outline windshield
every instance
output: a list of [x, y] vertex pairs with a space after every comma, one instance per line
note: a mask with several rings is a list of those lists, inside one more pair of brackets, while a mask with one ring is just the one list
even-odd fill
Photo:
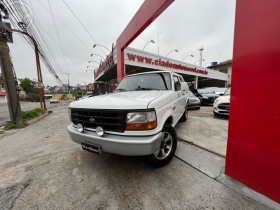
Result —
[[214, 94], [214, 92], [209, 89], [199, 89], [197, 90], [199, 94]]
[[192, 97], [195, 95], [190, 91], [189, 92], [189, 96]]
[[224, 94], [225, 95], [230, 95], [230, 88], [228, 88]]
[[118, 86], [117, 91], [128, 91], [147, 90], [171, 90], [171, 81], [170, 74], [168, 73], [151, 73], [147, 74], [143, 74], [132, 76], [127, 77], [123, 79], [121, 83]]

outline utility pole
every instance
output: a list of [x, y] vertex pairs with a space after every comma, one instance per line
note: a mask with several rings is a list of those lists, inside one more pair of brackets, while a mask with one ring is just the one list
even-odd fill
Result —
[[[17, 125], [22, 124], [23, 124], [23, 119], [20, 105], [19, 98], [17, 91], [16, 80], [14, 74], [10, 57], [9, 52], [9, 48], [7, 42], [12, 40], [11, 33], [9, 30], [5, 29], [6, 27], [5, 28], [2, 21], [2, 16], [0, 13], [0, 33], [1, 31], [0, 38], [0, 64], [4, 83], [8, 101], [8, 105], [11, 122], [12, 123]], [[8, 13], [7, 11], [1, 3], [0, 5], [1, 9], [5, 14], [4, 18], [8, 18]]]
[[[14, 29], [12, 29], [12, 31], [21, 33], [29, 37], [32, 41], [34, 45], [35, 50], [36, 62], [37, 72], [38, 80], [38, 84], [41, 84], [41, 88], [40, 86], [38, 87], [40, 96], [40, 105], [42, 109], [47, 110], [46, 107], [44, 93], [44, 89], [42, 76], [40, 64], [39, 53], [37, 42], [36, 43], [35, 39], [26, 32]], [[22, 25], [24, 23], [18, 23]]]
[[70, 90], [69, 77], [70, 73], [64, 73], [62, 74], [67, 74], [68, 78], [68, 94], [70, 94]]
[[199, 48], [198, 51], [200, 51], [200, 57], [199, 66], [202, 66], [202, 59], [203, 61], [202, 57], [202, 53], [204, 49], [203, 46]]

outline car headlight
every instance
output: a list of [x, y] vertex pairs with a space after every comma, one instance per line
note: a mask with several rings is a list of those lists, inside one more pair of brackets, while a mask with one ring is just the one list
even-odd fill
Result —
[[153, 129], [157, 127], [157, 121], [155, 111], [151, 111], [147, 112], [132, 112], [127, 114], [126, 123], [126, 130], [149, 130]]
[[202, 96], [203, 99], [208, 99], [208, 97], [206, 96]]
[[215, 99], [214, 103], [217, 104], [219, 102], [219, 98]]
[[70, 107], [68, 110], [69, 121], [70, 120], [72, 123], [71, 111]]

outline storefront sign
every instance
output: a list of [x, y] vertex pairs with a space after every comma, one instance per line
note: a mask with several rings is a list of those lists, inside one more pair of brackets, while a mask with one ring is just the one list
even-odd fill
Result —
[[154, 60], [151, 58], [146, 57], [133, 54], [127, 53], [128, 59], [130, 60], [148, 64], [152, 65], [161, 66], [169, 68], [177, 69], [180, 70], [193, 72], [195, 73], [207, 75], [208, 73], [208, 71], [206, 70], [199, 69], [195, 67], [191, 67], [185, 66], [181, 64], [175, 64], [168, 61], [163, 61], [160, 59]]
[[97, 78], [101, 73], [106, 71], [114, 65], [113, 53], [114, 47], [114, 43], [112, 46], [112, 50], [110, 54], [108, 55], [110, 56], [107, 56], [105, 61], [104, 62], [102, 61], [99, 66], [98, 69], [97, 68], [94, 72], [94, 78]]

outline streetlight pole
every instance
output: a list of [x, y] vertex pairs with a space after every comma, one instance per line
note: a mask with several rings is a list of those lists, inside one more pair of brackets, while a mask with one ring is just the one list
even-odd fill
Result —
[[159, 54], [159, 34], [162, 32], [158, 32], [160, 33], [157, 33], [158, 37], [158, 56]]
[[96, 55], [100, 57], [104, 60], [105, 60], [101, 55], [97, 54], [91, 54], [91, 58], [93, 55]]
[[203, 61], [202, 57], [202, 53], [204, 49], [204, 47], [202, 46], [197, 50], [200, 51], [200, 61], [199, 66], [202, 66], [202, 59]]
[[88, 61], [88, 63], [93, 62], [97, 63], [99, 65], [101, 64], [95, 61]]
[[143, 49], [144, 50], [147, 44], [151, 42], [151, 43], [155, 43], [155, 41], [153, 40], [149, 40], [151, 41], [147, 42]]
[[175, 51], [176, 52], [180, 52], [176, 49], [171, 51], [166, 55], [166, 59], [167, 57], [171, 52]]
[[199, 61], [201, 61], [201, 62], [204, 61], [206, 60], [202, 59], [202, 61], [200, 59], [198, 60], [197, 60], [194, 64], [198, 62]]
[[[34, 45], [35, 49], [36, 63], [38, 79], [38, 83], [44, 84], [43, 83], [42, 75], [41, 71], [39, 55], [39, 52], [37, 43], [33, 37], [26, 32], [15, 29], [12, 29], [12, 31], [16, 32], [21, 33], [29, 37], [32, 41]], [[44, 93], [44, 87], [39, 87], [40, 99], [40, 105], [42, 109], [47, 110], [46, 107]]]
[[110, 53], [111, 53], [109, 49], [106, 47], [102, 45], [98, 44], [94, 44], [93, 47], [94, 49], [96, 46], [100, 46], [108, 50], [109, 52]]
[[190, 55], [188, 55], [182, 59], [182, 61], [189, 56], [194, 57], [192, 54]]
[[[81, 82], [84, 83], [85, 83], [85, 89], [86, 87], [86, 82]], [[83, 95], [83, 90], [82, 92], [82, 97]]]

